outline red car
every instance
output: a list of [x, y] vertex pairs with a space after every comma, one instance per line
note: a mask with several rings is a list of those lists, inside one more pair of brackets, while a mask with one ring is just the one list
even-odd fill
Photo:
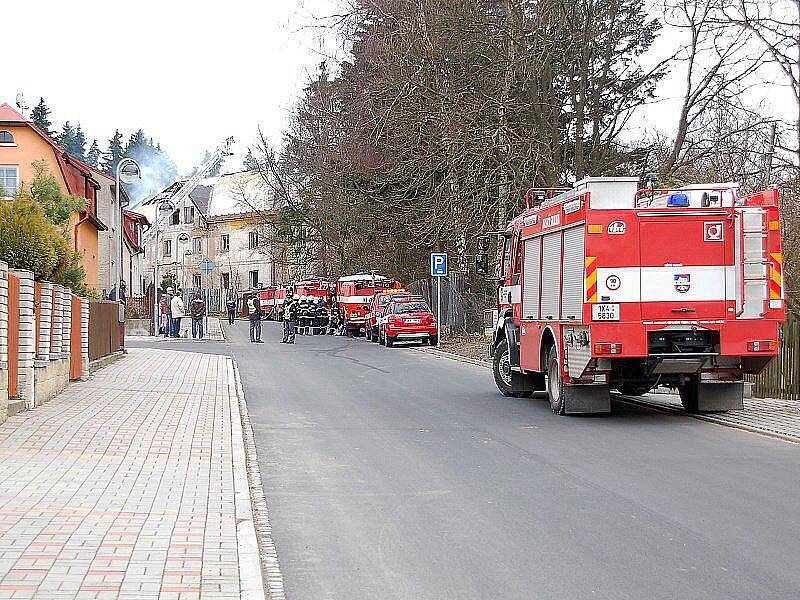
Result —
[[386, 307], [392, 300], [411, 297], [410, 292], [400, 289], [394, 289], [376, 293], [372, 300], [370, 311], [365, 316], [365, 336], [368, 341], [378, 342], [379, 326], [379, 319], [383, 314]]
[[436, 319], [425, 301], [413, 298], [407, 298], [393, 300], [389, 303], [379, 321], [379, 342], [391, 348], [396, 341], [417, 340], [434, 345], [438, 343], [438, 331]]

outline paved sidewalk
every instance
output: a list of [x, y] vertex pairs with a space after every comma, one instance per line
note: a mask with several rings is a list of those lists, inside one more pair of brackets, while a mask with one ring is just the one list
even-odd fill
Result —
[[131, 349], [129, 356], [99, 371], [90, 381], [74, 384], [46, 406], [11, 417], [0, 428], [0, 598], [176, 598], [265, 598], [248, 490], [240, 415], [232, 362], [225, 356], [153, 349]]
[[[723, 413], [707, 413], [690, 416], [711, 422], [743, 429], [782, 438], [800, 443], [800, 402], [771, 399], [753, 398], [744, 400], [744, 410], [734, 410]], [[632, 397], [633, 401], [680, 412], [689, 415], [683, 411], [679, 396], [675, 394], [659, 393], [650, 393], [640, 398]]]
[[[181, 338], [168, 338], [162, 335], [154, 337], [147, 335], [126, 335], [126, 339], [133, 340], [166, 341], [192, 341], [191, 322], [191, 318], [183, 318], [181, 325]], [[224, 341], [224, 336], [219, 317], [208, 317], [207, 322], [207, 328], [201, 341]]]

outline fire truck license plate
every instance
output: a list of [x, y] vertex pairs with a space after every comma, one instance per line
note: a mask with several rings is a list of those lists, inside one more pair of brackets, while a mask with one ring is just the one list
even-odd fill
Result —
[[593, 321], [619, 321], [619, 304], [594, 304], [592, 307], [592, 317]]

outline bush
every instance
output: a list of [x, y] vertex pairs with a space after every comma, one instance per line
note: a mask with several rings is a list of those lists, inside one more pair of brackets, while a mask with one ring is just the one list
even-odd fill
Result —
[[22, 192], [13, 200], [0, 203], [0, 258], [8, 263], [11, 268], [30, 269], [38, 279], [50, 279], [69, 251], [69, 246], [59, 231], [51, 224], [40, 205]]

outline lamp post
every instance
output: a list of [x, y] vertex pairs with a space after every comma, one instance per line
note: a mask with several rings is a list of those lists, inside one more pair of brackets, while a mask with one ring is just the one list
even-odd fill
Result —
[[117, 228], [119, 238], [115, 241], [115, 269], [113, 287], [117, 290], [116, 295], [117, 300], [120, 301], [120, 289], [123, 272], [122, 268], [123, 246], [123, 211], [120, 192], [121, 188], [121, 182], [128, 184], [141, 179], [141, 167], [133, 158], [123, 158], [118, 163], [115, 170], [115, 185], [116, 215], [115, 224]]
[[159, 320], [160, 316], [159, 297], [160, 282], [159, 281], [159, 257], [160, 253], [159, 240], [159, 233], [161, 217], [161, 213], [169, 213], [174, 212], [175, 208], [174, 204], [168, 200], [166, 200], [157, 205], [155, 218], [154, 249], [154, 278], [153, 285], [154, 289], [153, 318], [153, 327], [154, 335], [158, 335]]

